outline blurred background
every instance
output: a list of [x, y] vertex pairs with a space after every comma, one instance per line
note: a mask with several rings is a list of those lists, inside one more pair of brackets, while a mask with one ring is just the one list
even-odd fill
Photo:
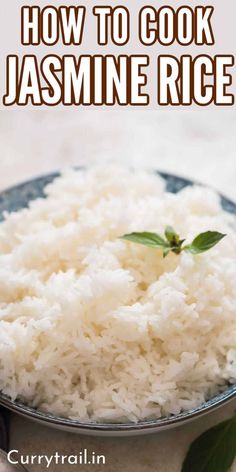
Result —
[[124, 110], [89, 111], [51, 110], [38, 110], [31, 111], [15, 110], [0, 112], [0, 140], [1, 144], [0, 189], [36, 175], [67, 166], [115, 161], [129, 165], [160, 169], [198, 180], [211, 185], [236, 201], [236, 111], [219, 109], [194, 111], [142, 111]]

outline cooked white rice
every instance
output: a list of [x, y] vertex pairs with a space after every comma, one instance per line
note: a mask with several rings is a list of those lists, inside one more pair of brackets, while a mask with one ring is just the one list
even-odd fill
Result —
[[[55, 414], [82, 420], [103, 421], [136, 421], [144, 418], [165, 416], [195, 407], [220, 390], [226, 381], [234, 382], [236, 377], [236, 238], [233, 227], [234, 217], [222, 211], [218, 196], [210, 189], [199, 187], [189, 187], [175, 195], [166, 192], [164, 182], [156, 175], [112, 167], [79, 171], [69, 170], [46, 188], [47, 198], [31, 202], [30, 208], [8, 215], [0, 227], [0, 389], [11, 397]], [[171, 254], [163, 260], [161, 251], [118, 239], [125, 233], [144, 230], [162, 233], [166, 225], [172, 225], [181, 235], [189, 240], [201, 231], [216, 230], [227, 233], [227, 237], [207, 253], [195, 256], [185, 253], [179, 256]]]

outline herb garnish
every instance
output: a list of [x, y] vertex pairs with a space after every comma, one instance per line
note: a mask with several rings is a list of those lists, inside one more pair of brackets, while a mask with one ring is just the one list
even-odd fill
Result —
[[167, 226], [163, 237], [156, 233], [148, 232], [135, 232], [128, 234], [123, 235], [121, 238], [132, 242], [144, 245], [148, 247], [157, 248], [162, 249], [163, 253], [163, 257], [165, 257], [171, 252], [179, 254], [183, 251], [185, 251], [195, 255], [207, 251], [213, 247], [222, 239], [227, 235], [220, 233], [216, 231], [209, 231], [201, 233], [195, 237], [191, 243], [183, 246], [185, 239], [181, 239], [179, 235], [176, 232], [173, 227]]
[[181, 472], [227, 472], [233, 463], [236, 453], [236, 415], [234, 417], [215, 426], [202, 434], [194, 441], [190, 447], [184, 462]]

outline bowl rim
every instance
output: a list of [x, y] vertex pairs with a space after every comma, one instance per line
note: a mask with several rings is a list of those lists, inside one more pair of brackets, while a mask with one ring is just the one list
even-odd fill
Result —
[[[104, 423], [89, 421], [85, 422], [68, 418], [57, 416], [47, 412], [26, 405], [18, 400], [14, 401], [0, 391], [0, 404], [10, 410], [33, 420], [59, 428], [66, 428], [71, 430], [90, 433], [95, 432], [113, 433], [120, 432], [127, 432], [159, 430], [177, 426], [186, 422], [202, 416], [220, 407], [236, 398], [236, 384], [234, 384], [197, 407], [182, 412], [176, 415], [147, 420], [141, 420], [137, 422], [118, 423]], [[60, 176], [61, 171], [55, 171], [25, 181], [16, 185], [10, 187], [0, 192], [0, 199], [8, 199], [11, 193], [19, 192], [29, 187], [41, 185], [35, 195], [30, 195], [31, 199], [26, 196], [26, 203], [43, 195], [43, 189], [56, 178]], [[193, 180], [163, 171], [153, 170], [153, 172], [158, 173], [168, 184], [168, 179], [173, 183], [179, 183], [180, 187], [178, 191], [188, 186], [199, 185], [204, 187], [211, 188], [210, 186]], [[236, 213], [236, 204], [225, 196], [215, 190], [221, 198], [221, 203], [224, 210], [230, 213]], [[19, 209], [26, 207], [23, 204]]]
[[0, 404], [13, 412], [24, 416], [41, 423], [47, 424], [56, 428], [63, 428], [87, 433], [94, 432], [109, 433], [126, 432], [147, 431], [166, 429], [172, 427], [176, 427], [184, 423], [203, 416], [230, 402], [231, 401], [236, 398], [236, 383], [233, 386], [209, 400], [195, 408], [181, 412], [177, 415], [173, 415], [150, 420], [142, 420], [135, 423], [134, 422], [122, 423], [114, 423], [84, 422], [54, 415], [26, 405], [18, 401], [13, 401], [5, 395], [1, 393], [0, 396]]
[[[186, 187], [195, 185], [213, 190], [218, 194], [221, 199], [221, 202], [229, 208], [224, 211], [235, 213], [236, 209], [236, 202], [234, 202], [228, 197], [214, 187], [203, 182], [172, 173], [167, 171], [151, 168], [145, 170], [148, 172], [160, 175], [167, 183], [170, 178], [172, 183], [178, 181], [182, 184], [180, 189]], [[54, 179], [60, 177], [63, 172], [63, 169], [57, 169], [50, 172], [43, 174], [39, 174], [28, 179], [23, 180], [18, 183], [2, 189], [0, 191], [0, 199], [3, 197], [8, 197], [13, 192], [22, 190], [25, 186], [32, 186], [32, 184], [36, 184], [44, 181], [43, 186], [41, 186], [41, 194], [43, 188], [52, 183]], [[84, 170], [87, 168], [84, 166], [75, 166], [71, 169], [78, 170]], [[38, 198], [36, 197], [34, 195], [32, 199]], [[0, 211], [1, 214], [1, 208]]]

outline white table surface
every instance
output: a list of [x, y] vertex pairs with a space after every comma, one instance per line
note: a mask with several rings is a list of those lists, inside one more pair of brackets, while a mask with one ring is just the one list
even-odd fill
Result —
[[[142, 112], [132, 111], [90, 111], [78, 112], [49, 110], [28, 112], [22, 111], [1, 111], [0, 116], [0, 139], [1, 147], [0, 170], [0, 188], [5, 188], [15, 183], [43, 173], [70, 165], [114, 161], [144, 167], [157, 168], [198, 180], [215, 187], [229, 197], [236, 200], [236, 112], [223, 110], [211, 111]], [[36, 472], [43, 470], [63, 472], [75, 470], [87, 471], [92, 470], [111, 472], [180, 472], [185, 453], [192, 439], [207, 428], [232, 414], [236, 406], [236, 402], [181, 428], [145, 437], [116, 439], [112, 438], [90, 438], [48, 429], [13, 415], [11, 423], [11, 448], [18, 449], [23, 455], [42, 454], [52, 455], [57, 451], [61, 454], [75, 454], [85, 448], [106, 456], [106, 466], [77, 466], [53, 465], [48, 469], [41, 466], [28, 466], [28, 470]], [[231, 471], [236, 472], [236, 462]]]

